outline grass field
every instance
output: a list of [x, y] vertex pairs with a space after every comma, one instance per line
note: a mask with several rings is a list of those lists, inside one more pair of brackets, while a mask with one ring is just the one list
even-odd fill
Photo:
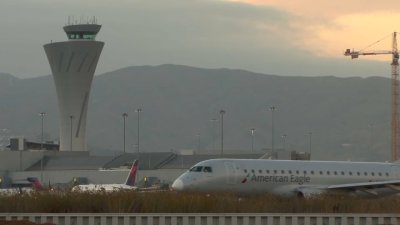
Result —
[[374, 198], [365, 198], [342, 196], [317, 196], [309, 198], [287, 198], [268, 195], [240, 196], [230, 193], [212, 193], [208, 194], [202, 193], [150, 192], [139, 193], [131, 191], [125, 192], [103, 193], [50, 192], [41, 192], [29, 194], [24, 194], [12, 196], [0, 196], [0, 213], [11, 212], [16, 213], [20, 212], [33, 213], [400, 213], [400, 197]]

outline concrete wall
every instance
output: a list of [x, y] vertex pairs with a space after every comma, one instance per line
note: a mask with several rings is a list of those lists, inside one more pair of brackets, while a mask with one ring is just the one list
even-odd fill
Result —
[[40, 160], [43, 154], [42, 152], [38, 151], [0, 151], [0, 171], [17, 171], [24, 170]]
[[36, 150], [30, 151], [31, 150], [19, 151], [10, 151], [6, 150], [4, 151], [0, 151], [0, 172], [5, 171], [18, 171], [25, 170], [30, 167], [34, 164], [38, 162], [44, 156], [60, 156], [58, 157], [67, 156], [86, 156], [90, 153], [86, 151], [76, 152], [69, 152], [47, 151], [40, 151]]

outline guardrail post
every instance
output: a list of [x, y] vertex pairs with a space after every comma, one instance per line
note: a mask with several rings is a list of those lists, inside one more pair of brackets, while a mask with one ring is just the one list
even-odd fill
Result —
[[392, 224], [398, 224], [399, 220], [399, 218], [397, 217], [391, 217], [390, 222]]
[[261, 216], [259, 215], [258, 214], [255, 218], [255, 225], [261, 225]]
[[136, 223], [134, 224], [138, 225], [142, 225], [142, 217], [140, 216], [136, 216]]
[[165, 223], [165, 216], [160, 216], [159, 219], [159, 223], [160, 225], [164, 225]]
[[95, 217], [91, 216], [88, 217], [88, 222], [89, 224], [87, 225], [95, 225]]

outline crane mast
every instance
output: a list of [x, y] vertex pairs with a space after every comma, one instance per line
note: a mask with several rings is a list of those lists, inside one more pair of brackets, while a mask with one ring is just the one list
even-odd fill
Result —
[[350, 49], [346, 49], [344, 56], [350, 56], [352, 60], [357, 58], [361, 55], [375, 55], [390, 54], [392, 55], [391, 72], [391, 89], [392, 95], [391, 108], [392, 106], [391, 115], [391, 157], [392, 161], [397, 161], [400, 148], [399, 127], [399, 61], [399, 55], [397, 47], [397, 32], [392, 33], [392, 49], [389, 51], [351, 51]]
[[391, 136], [392, 143], [391, 150], [392, 148], [391, 154], [393, 162], [394, 161], [398, 159], [399, 147], [399, 91], [399, 56], [397, 47], [397, 43], [396, 32], [393, 33], [392, 48], [392, 61], [391, 65], [392, 73], [392, 120], [391, 124], [392, 130], [392, 138]]

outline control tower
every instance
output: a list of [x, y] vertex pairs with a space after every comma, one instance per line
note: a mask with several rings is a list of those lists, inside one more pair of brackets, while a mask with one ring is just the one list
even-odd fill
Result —
[[69, 41], [59, 42], [54, 42], [44, 45], [44, 49], [46, 53], [51, 69], [53, 75], [57, 93], [60, 117], [59, 119], [60, 127], [60, 151], [87, 151], [86, 142], [86, 121], [89, 95], [92, 81], [94, 74], [104, 43], [105, 42], [96, 41], [95, 38], [102, 25], [87, 23], [89, 24], [76, 24], [68, 25], [63, 28], [67, 35]]

